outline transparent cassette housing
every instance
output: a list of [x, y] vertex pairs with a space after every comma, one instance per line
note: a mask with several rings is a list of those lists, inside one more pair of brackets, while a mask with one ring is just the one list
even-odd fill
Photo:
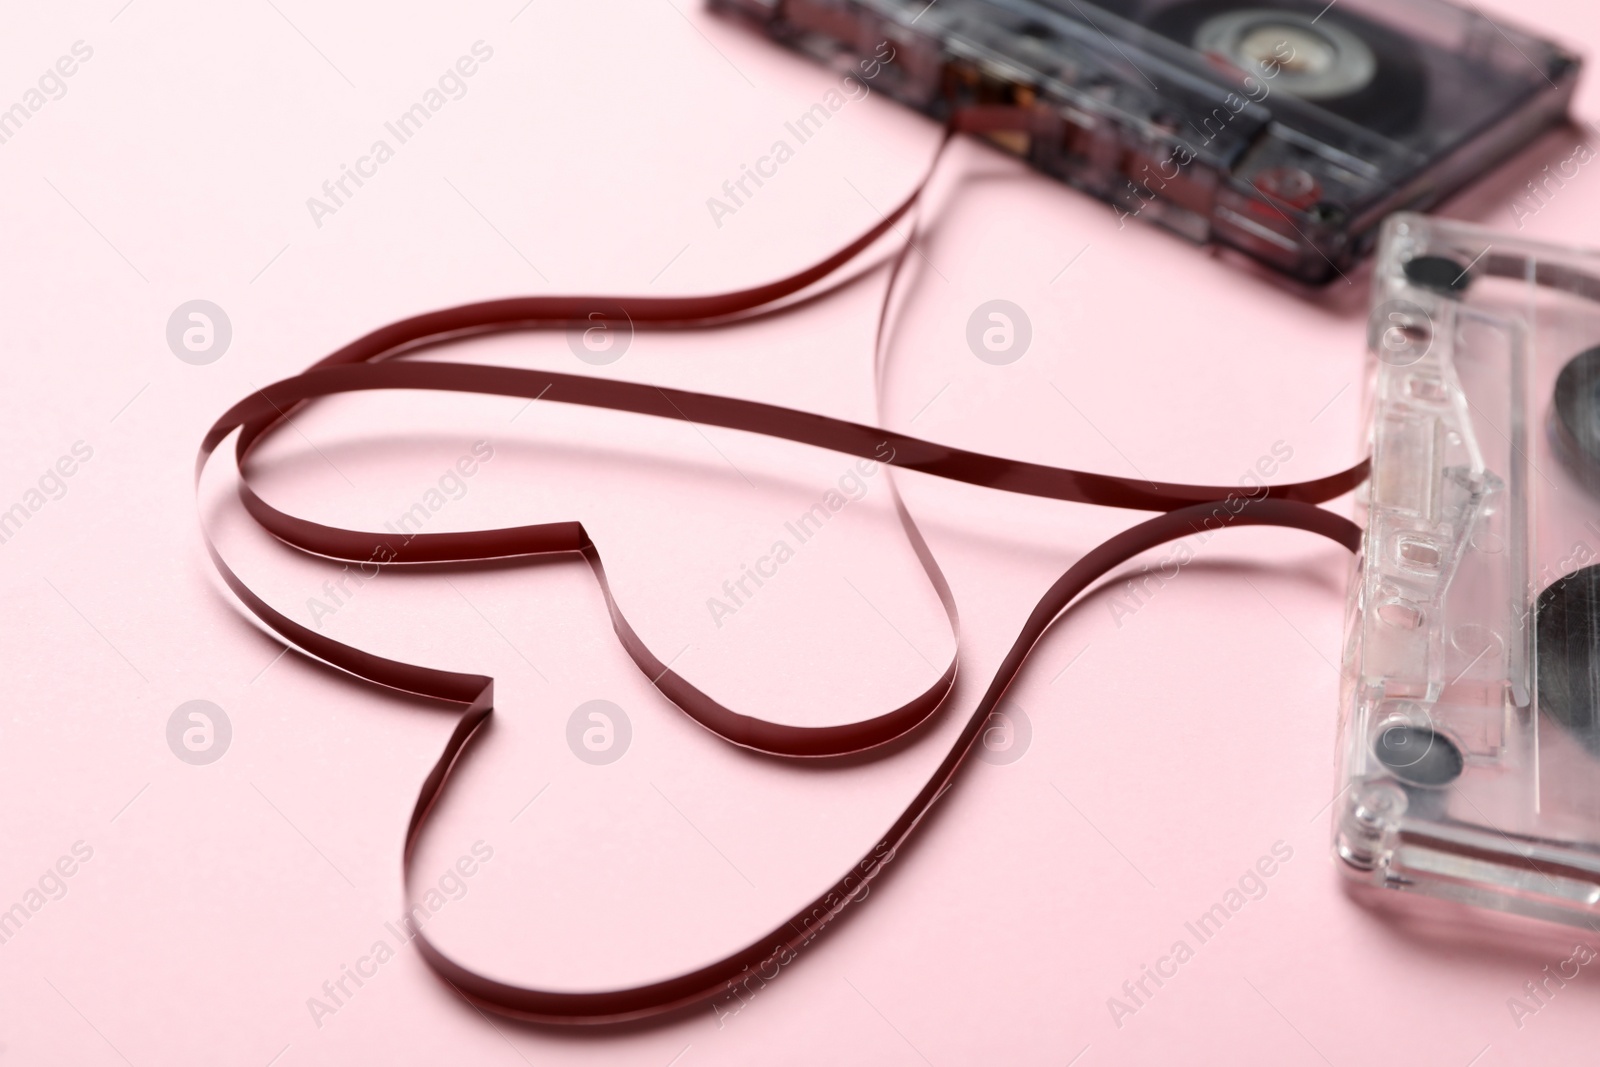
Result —
[[1470, 226], [1401, 213], [1386, 222], [1378, 250], [1369, 336], [1372, 477], [1363, 492], [1365, 536], [1349, 599], [1339, 731], [1339, 792], [1333, 805], [1335, 852], [1345, 872], [1362, 881], [1549, 919], [1591, 925], [1600, 911], [1600, 749], [1541, 704], [1535, 617], [1540, 593], [1561, 577], [1600, 560], [1600, 502], [1558, 442], [1551, 416], [1557, 376], [1569, 359], [1600, 344], [1600, 254], [1539, 245]]
[[[1155, 222], [1192, 240], [1228, 246], [1306, 282], [1324, 282], [1369, 253], [1380, 221], [1394, 210], [1427, 210], [1562, 118], [1578, 75], [1578, 58], [1555, 45], [1441, 0], [1245, 0], [1217, 9], [1220, 0], [732, 0], [708, 0], [710, 7], [754, 21], [765, 33], [939, 119], [970, 105], [1005, 105], [1026, 113], [1024, 127], [991, 136], [1040, 170], [1114, 204], [1121, 218]], [[1334, 100], [1309, 72], [1342, 64], [1364, 88]]]

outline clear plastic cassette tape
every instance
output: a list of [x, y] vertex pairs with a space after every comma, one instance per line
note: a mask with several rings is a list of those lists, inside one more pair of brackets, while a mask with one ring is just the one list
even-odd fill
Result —
[[938, 119], [973, 104], [1015, 107], [1026, 116], [1020, 127], [992, 137], [1042, 171], [1109, 201], [1121, 216], [1156, 222], [1195, 241], [1232, 247], [1306, 282], [1326, 281], [1369, 252], [1380, 221], [1393, 210], [1430, 208], [1562, 117], [1578, 74], [1577, 58], [1556, 46], [1439, 0], [946, 0], [711, 0], [712, 7], [754, 20], [769, 34]]
[[1369, 332], [1372, 475], [1364, 492], [1365, 538], [1350, 593], [1340, 717], [1340, 791], [1333, 805], [1335, 850], [1345, 872], [1365, 882], [1588, 926], [1600, 917], [1600, 254], [1535, 244], [1461, 224], [1401, 213], [1386, 223], [1378, 252]]

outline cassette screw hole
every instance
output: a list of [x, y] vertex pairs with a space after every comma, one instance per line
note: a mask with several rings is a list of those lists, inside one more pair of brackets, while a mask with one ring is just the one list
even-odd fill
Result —
[[1375, 739], [1373, 748], [1375, 757], [1400, 780], [1417, 786], [1443, 786], [1453, 782], [1464, 771], [1464, 759], [1458, 747], [1443, 735], [1428, 727], [1403, 724], [1396, 724], [1383, 729]]
[[1431, 318], [1421, 306], [1404, 299], [1386, 300], [1373, 308], [1369, 316], [1368, 335], [1369, 347], [1381, 362], [1397, 367], [1406, 367], [1417, 363], [1427, 355], [1432, 346], [1433, 334]]
[[1341, 822], [1339, 837], [1339, 853], [1346, 862], [1359, 869], [1372, 870], [1381, 862], [1383, 841], [1387, 831], [1407, 810], [1410, 801], [1403, 787], [1389, 779], [1360, 783], [1350, 797]]
[[1369, 830], [1378, 829], [1386, 820], [1403, 814], [1408, 805], [1405, 793], [1391, 783], [1380, 782], [1366, 785], [1358, 794], [1353, 805], [1352, 815], [1357, 823]]

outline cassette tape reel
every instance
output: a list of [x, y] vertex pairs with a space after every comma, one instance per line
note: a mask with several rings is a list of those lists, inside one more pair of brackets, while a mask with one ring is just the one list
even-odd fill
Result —
[[1437, 0], [1016, 0], [711, 0], [712, 7], [753, 19], [769, 34], [937, 118], [971, 105], [1003, 104], [1024, 112], [1024, 128], [994, 137], [1037, 168], [1111, 202], [1121, 218], [1154, 221], [1196, 241], [1232, 247], [1306, 282], [1326, 282], [1369, 251], [1380, 220], [1395, 210], [1429, 208], [1562, 117], [1577, 78], [1578, 60], [1560, 48]]
[[1581, 925], [1600, 920], [1600, 254], [1532, 244], [1473, 227], [1401, 213], [1386, 224], [1379, 249], [1369, 333], [1372, 475], [1365, 492], [1366, 533], [1351, 588], [1340, 722], [1340, 791], [1333, 806], [1335, 851], [1347, 873], [1363, 881]]

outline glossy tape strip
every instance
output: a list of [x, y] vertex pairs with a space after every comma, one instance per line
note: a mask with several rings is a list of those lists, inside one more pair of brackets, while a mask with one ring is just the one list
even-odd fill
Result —
[[[1361, 530], [1348, 520], [1313, 505], [1342, 495], [1366, 479], [1367, 463], [1315, 481], [1268, 487], [1250, 498], [1234, 487], [1154, 483], [1011, 460], [930, 442], [891, 430], [772, 405], [656, 386], [545, 371], [396, 358], [461, 337], [504, 330], [582, 328], [596, 312], [611, 322], [665, 329], [743, 321], [771, 311], [851, 262], [911, 215], [952, 133], [1017, 128], [1027, 121], [1015, 109], [985, 107], [958, 114], [924, 178], [896, 208], [847, 247], [807, 269], [769, 284], [734, 292], [690, 297], [525, 297], [458, 306], [395, 322], [354, 341], [300, 374], [269, 385], [234, 405], [206, 433], [195, 468], [196, 487], [215, 448], [236, 433], [240, 499], [255, 522], [290, 546], [328, 558], [365, 562], [381, 555], [395, 565], [445, 561], [465, 563], [561, 553], [579, 554], [593, 570], [621, 644], [662, 693], [693, 720], [731, 743], [781, 757], [831, 757], [872, 749], [910, 734], [940, 708], [952, 689], [959, 656], [959, 623], [954, 596], [891, 478], [887, 477], [897, 516], [948, 616], [958, 651], [935, 683], [905, 705], [864, 721], [819, 727], [785, 725], [726, 708], [667, 667], [638, 637], [611, 592], [598, 549], [578, 520], [457, 533], [416, 534], [396, 545], [391, 534], [328, 527], [278, 510], [249, 484], [251, 450], [301, 406], [326, 396], [369, 390], [407, 389], [522, 397], [711, 425], [778, 438], [984, 487], [1059, 500], [1159, 513], [1105, 541], [1070, 567], [1040, 600], [948, 754], [877, 844], [833, 886], [769, 933], [710, 965], [658, 982], [590, 993], [553, 991], [508, 984], [466, 968], [419, 933], [415, 941], [427, 962], [462, 995], [486, 1009], [549, 1024], [604, 1024], [650, 1016], [730, 994], [751, 977], [787, 961], [867, 890], [955, 776], [1033, 646], [1074, 598], [1111, 570], [1150, 548], [1204, 530], [1253, 525], [1285, 526], [1315, 532], [1357, 551]], [[228, 565], [201, 519], [206, 548], [225, 583], [256, 616], [300, 650], [374, 684], [455, 703], [464, 710], [443, 752], [423, 784], [406, 831], [402, 877], [410, 900], [411, 859], [432, 807], [444, 789], [452, 767], [493, 708], [493, 678], [390, 660], [332, 639], [287, 617], [250, 589]], [[907, 237], [891, 261], [873, 350], [880, 380], [891, 299], [913, 237]]]

